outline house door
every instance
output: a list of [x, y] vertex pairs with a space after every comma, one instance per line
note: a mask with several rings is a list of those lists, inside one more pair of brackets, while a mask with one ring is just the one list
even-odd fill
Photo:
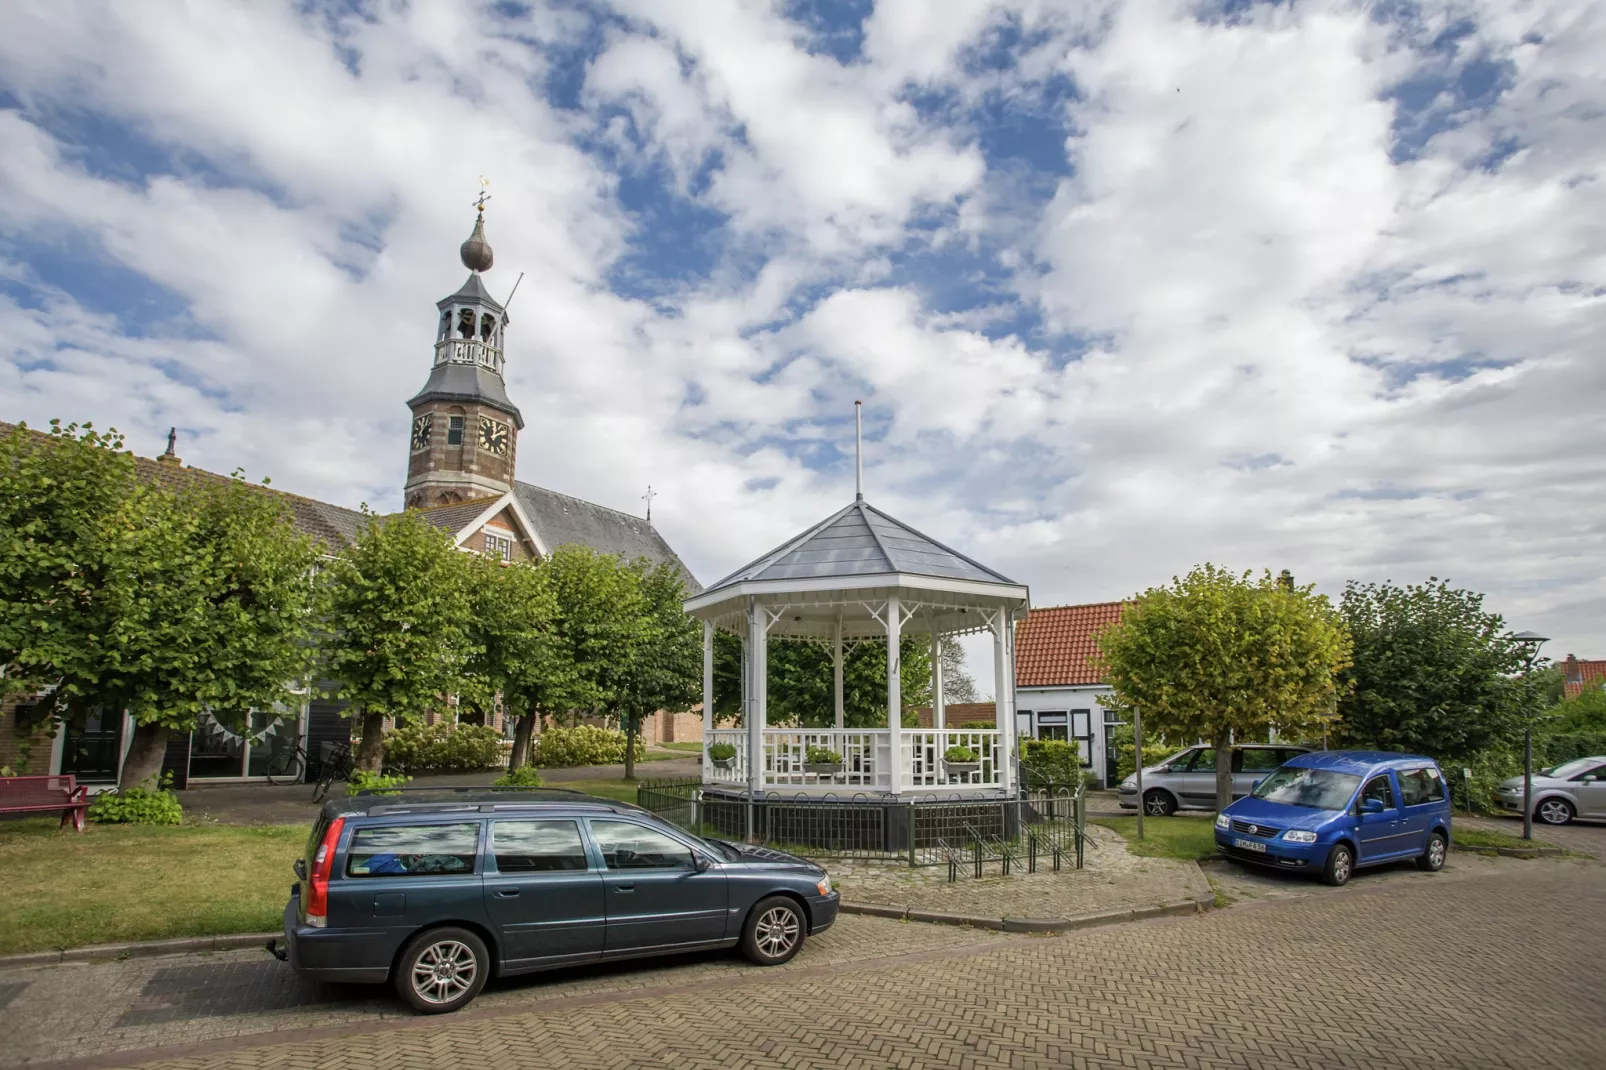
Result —
[[1118, 770], [1119, 766], [1115, 735], [1115, 729], [1125, 722], [1119, 722], [1116, 713], [1106, 710], [1104, 714], [1104, 784], [1107, 789], [1113, 790], [1118, 789], [1120, 778]]
[[61, 773], [74, 775], [80, 783], [114, 782], [117, 778], [121, 746], [122, 715], [96, 711], [83, 716], [81, 724], [69, 722], [65, 734]]

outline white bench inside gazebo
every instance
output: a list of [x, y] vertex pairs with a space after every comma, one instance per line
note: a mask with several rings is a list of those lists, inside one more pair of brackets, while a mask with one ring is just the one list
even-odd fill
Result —
[[[686, 611], [704, 622], [703, 785], [759, 795], [935, 795], [986, 799], [1014, 791], [1014, 626], [1029, 606], [1028, 589], [868, 505], [860, 492], [853, 503], [685, 602]], [[772, 641], [814, 642], [829, 646], [834, 661], [834, 727], [774, 728], [767, 726], [767, 650]], [[986, 729], [946, 727], [938, 646], [943, 637], [982, 632], [992, 634], [996, 724]], [[888, 663], [885, 727], [851, 728], [844, 726], [843, 658], [845, 647], [867, 640], [885, 640]], [[904, 728], [899, 664], [900, 638], [926, 636], [931, 646], [933, 725], [928, 728]], [[743, 727], [717, 729], [714, 718], [714, 635], [721, 628], [742, 639]], [[809, 748], [823, 748], [841, 756], [838, 763], [809, 763]], [[947, 762], [943, 755], [958, 745], [975, 754], [975, 762]], [[715, 762], [708, 750], [721, 742], [733, 746], [735, 757]]]

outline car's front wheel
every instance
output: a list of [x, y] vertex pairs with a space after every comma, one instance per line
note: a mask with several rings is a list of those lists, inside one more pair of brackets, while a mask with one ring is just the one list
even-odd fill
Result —
[[1570, 822], [1575, 815], [1572, 807], [1565, 799], [1557, 798], [1548, 798], [1540, 802], [1535, 810], [1535, 816], [1544, 823], [1552, 825], [1564, 825]]
[[1145, 813], [1152, 816], [1168, 816], [1175, 812], [1177, 805], [1175, 799], [1166, 791], [1155, 789], [1145, 793], [1143, 798]]
[[481, 938], [469, 930], [452, 927], [443, 927], [419, 933], [404, 948], [394, 973], [393, 982], [400, 996], [418, 1012], [433, 1014], [455, 1011], [470, 1002], [484, 986], [490, 969], [489, 954]]
[[760, 901], [750, 912], [743, 929], [742, 948], [748, 958], [759, 965], [768, 966], [780, 965], [794, 957], [802, 946], [806, 935], [806, 923], [802, 907], [794, 900], [785, 896], [773, 896]]
[[1448, 847], [1447, 839], [1442, 832], [1435, 831], [1431, 834], [1423, 854], [1418, 857], [1416, 861], [1419, 868], [1429, 872], [1436, 872], [1442, 869], [1446, 859]]
[[1346, 845], [1341, 843], [1334, 846], [1330, 852], [1321, 877], [1325, 883], [1336, 887], [1346, 885], [1353, 873], [1354, 859], [1352, 850]]

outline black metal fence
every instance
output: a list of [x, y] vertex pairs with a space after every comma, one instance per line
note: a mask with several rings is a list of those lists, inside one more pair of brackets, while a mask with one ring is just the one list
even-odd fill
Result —
[[1012, 798], [984, 799], [922, 795], [913, 797], [861, 793], [844, 796], [740, 792], [720, 789], [708, 790], [696, 779], [644, 781], [638, 789], [639, 805], [696, 834], [769, 845], [804, 856], [890, 860], [914, 866], [947, 866], [951, 880], [962, 871], [981, 875], [986, 864], [996, 864], [1005, 875], [1020, 867], [1033, 872], [1041, 865], [1082, 867], [1086, 845], [1086, 801], [1082, 790], [1036, 791]]

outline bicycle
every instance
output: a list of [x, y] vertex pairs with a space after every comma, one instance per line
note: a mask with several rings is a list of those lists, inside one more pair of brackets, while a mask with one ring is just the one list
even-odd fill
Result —
[[326, 799], [331, 787], [336, 780], [345, 781], [349, 779], [354, 770], [350, 745], [324, 741], [320, 746], [320, 763], [319, 778], [314, 787], [313, 801], [318, 804]]
[[282, 749], [276, 752], [269, 761], [266, 772], [268, 783], [277, 786], [299, 783], [306, 769], [307, 754], [301, 742], [298, 738], [293, 749]]

